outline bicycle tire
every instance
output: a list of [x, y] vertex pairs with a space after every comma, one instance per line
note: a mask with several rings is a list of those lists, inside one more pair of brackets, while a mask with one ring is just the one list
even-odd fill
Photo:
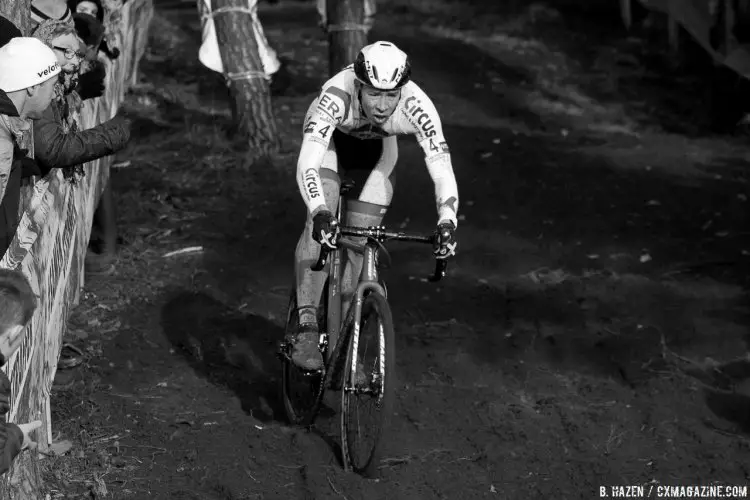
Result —
[[[281, 382], [282, 400], [287, 419], [290, 424], [306, 427], [312, 425], [320, 406], [324, 390], [324, 373], [312, 374], [307, 374], [293, 363], [288, 356], [282, 356], [282, 378]], [[286, 337], [296, 332], [298, 322], [296, 290], [293, 288], [290, 296], [285, 333]], [[296, 397], [291, 387], [296, 376], [301, 379], [299, 386], [304, 394], [304, 399]], [[305, 382], [305, 378], [310, 379]]]
[[[377, 477], [383, 438], [389, 424], [393, 410], [395, 391], [395, 336], [391, 311], [387, 301], [383, 295], [373, 292], [366, 295], [363, 302], [360, 332], [355, 360], [353, 331], [348, 332], [347, 356], [345, 366], [344, 387], [342, 391], [341, 418], [342, 458], [356, 473], [369, 477]], [[372, 365], [374, 371], [368, 375], [362, 370], [366, 380], [357, 382], [352, 375], [352, 365], [362, 359], [364, 367], [368, 367], [365, 358], [370, 350], [362, 342], [367, 340], [366, 323], [373, 316], [377, 319], [375, 361]], [[363, 426], [355, 405], [361, 395], [376, 401], [374, 406], [379, 407], [378, 414], [370, 424], [364, 424], [375, 434], [371, 446], [362, 448]], [[356, 393], [351, 389], [355, 386], [374, 392], [374, 395]]]

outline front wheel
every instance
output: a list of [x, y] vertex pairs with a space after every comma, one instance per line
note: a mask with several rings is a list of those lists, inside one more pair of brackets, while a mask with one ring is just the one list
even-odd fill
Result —
[[344, 376], [344, 385], [342, 393], [341, 432], [343, 461], [356, 472], [371, 477], [377, 475], [382, 438], [388, 426], [392, 414], [395, 388], [395, 342], [392, 315], [388, 304], [384, 296], [378, 293], [370, 293], [364, 299], [359, 325], [352, 325], [353, 328], [359, 327], [359, 332], [355, 330], [350, 332]]

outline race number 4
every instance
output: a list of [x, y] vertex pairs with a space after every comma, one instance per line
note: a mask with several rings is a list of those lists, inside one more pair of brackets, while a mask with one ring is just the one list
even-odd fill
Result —
[[331, 125], [326, 123], [320, 123], [312, 120], [307, 122], [302, 133], [307, 134], [319, 134], [321, 138], [327, 138], [329, 131], [330, 133]]

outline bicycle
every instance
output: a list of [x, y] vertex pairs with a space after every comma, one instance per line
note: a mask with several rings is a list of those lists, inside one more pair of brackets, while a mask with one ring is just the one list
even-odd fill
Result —
[[[389, 240], [395, 240], [433, 244], [438, 234], [428, 235], [388, 231], [383, 226], [370, 228], [341, 226], [338, 248], [332, 251], [321, 248], [318, 260], [311, 268], [316, 271], [323, 270], [332, 255], [329, 265], [327, 281], [324, 286], [318, 320], [320, 335], [319, 347], [323, 355], [324, 367], [317, 371], [306, 371], [296, 366], [291, 359], [292, 345], [290, 338], [295, 334], [298, 323], [296, 289], [291, 290], [285, 336], [279, 347], [279, 353], [282, 363], [282, 397], [289, 423], [305, 427], [312, 426], [317, 416], [326, 390], [341, 392], [341, 457], [344, 468], [368, 476], [376, 475], [379, 460], [381, 437], [388, 425], [392, 411], [395, 386], [395, 336], [391, 311], [387, 299], [386, 287], [378, 272], [378, 267], [389, 267], [391, 259], [383, 243]], [[362, 270], [349, 306], [342, 320], [341, 301], [341, 279], [344, 267], [345, 248], [364, 255]], [[375, 407], [380, 411], [373, 426], [360, 425], [356, 404], [361, 396], [375, 400]], [[363, 325], [372, 317], [376, 319], [377, 329], [374, 361], [365, 358], [371, 353]], [[343, 220], [347, 192], [355, 185], [349, 180], [343, 180], [340, 189], [340, 200], [336, 215], [338, 220]], [[435, 271], [427, 280], [437, 282], [446, 275], [447, 260], [436, 259]], [[359, 447], [363, 432], [369, 429], [375, 433], [371, 445], [360, 452]], [[302, 395], [293, 393], [293, 383], [299, 375]], [[367, 237], [365, 244], [360, 244], [345, 237]]]

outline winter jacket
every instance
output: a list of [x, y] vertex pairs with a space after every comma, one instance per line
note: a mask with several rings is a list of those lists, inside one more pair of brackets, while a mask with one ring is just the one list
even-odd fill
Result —
[[9, 469], [13, 461], [21, 450], [23, 443], [24, 436], [18, 425], [5, 422], [5, 415], [9, 412], [10, 408], [11, 385], [9, 380], [5, 373], [0, 370], [0, 474], [6, 473]]
[[41, 169], [43, 175], [53, 168], [63, 168], [79, 165], [114, 153], [125, 147], [130, 137], [129, 121], [121, 117], [114, 118], [87, 130], [75, 130], [71, 128], [66, 134], [63, 112], [57, 103], [53, 102], [44, 112], [42, 118], [34, 122], [34, 146], [35, 158]]
[[22, 166], [20, 161], [14, 161], [14, 152], [16, 156], [15, 160], [20, 160], [19, 155], [19, 149], [16, 145], [24, 131], [30, 127], [29, 122], [21, 119], [16, 108], [5, 92], [0, 89], [0, 258], [5, 253], [15, 233], [18, 221]]
[[11, 168], [13, 160], [13, 155], [16, 142], [25, 130], [28, 130], [29, 126], [28, 122], [20, 118], [16, 107], [4, 91], [0, 90], [0, 200], [3, 197]]

